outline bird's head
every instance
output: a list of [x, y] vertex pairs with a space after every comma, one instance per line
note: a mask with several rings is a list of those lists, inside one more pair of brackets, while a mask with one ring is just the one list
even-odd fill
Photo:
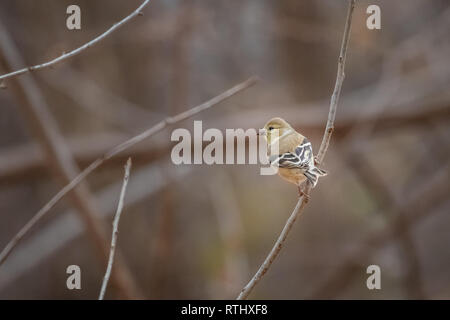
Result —
[[280, 137], [289, 132], [293, 130], [291, 126], [284, 120], [284, 119], [276, 117], [278, 118], [273, 118], [266, 123], [263, 129], [260, 129], [259, 134], [261, 135], [265, 135], [267, 139], [268, 144], [271, 144], [276, 137]]

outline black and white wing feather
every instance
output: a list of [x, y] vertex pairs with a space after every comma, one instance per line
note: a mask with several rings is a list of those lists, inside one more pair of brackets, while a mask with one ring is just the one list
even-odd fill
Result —
[[323, 170], [316, 167], [315, 168], [313, 152], [311, 143], [305, 138], [303, 142], [295, 149], [295, 153], [291, 152], [276, 155], [269, 157], [272, 166], [276, 166], [280, 168], [293, 169], [301, 169], [306, 178], [315, 186], [316, 186], [319, 176], [325, 176], [327, 173]]
[[276, 166], [280, 168], [297, 169], [301, 169], [305, 170], [314, 165], [312, 145], [305, 137], [304, 142], [295, 148], [295, 153], [289, 152], [278, 155], [271, 156], [269, 159], [272, 165]]

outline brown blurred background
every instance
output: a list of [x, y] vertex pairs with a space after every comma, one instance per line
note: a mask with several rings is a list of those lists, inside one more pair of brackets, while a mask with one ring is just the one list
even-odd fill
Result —
[[[254, 291], [250, 298], [273, 299], [343, 298], [382, 299], [450, 299], [450, 208], [449, 191], [450, 95], [450, 2], [443, 0], [385, 1], [358, 1], [354, 15], [344, 83], [331, 145], [323, 166], [330, 174], [319, 183], [303, 216], [296, 223], [278, 259]], [[143, 13], [97, 45], [51, 69], [21, 76], [40, 98], [38, 103], [48, 109], [50, 127], [60, 132], [59, 140], [82, 169], [109, 149], [167, 116], [173, 115], [205, 101], [254, 74], [262, 79], [258, 84], [214, 108], [196, 116], [206, 128], [259, 128], [272, 116], [282, 116], [311, 140], [318, 151], [336, 75], [337, 61], [348, 2], [332, 0], [285, 1], [173, 0], [151, 2]], [[235, 298], [265, 258], [297, 201], [297, 189], [274, 176], [260, 176], [258, 165], [173, 165], [170, 159], [170, 128], [112, 159], [86, 179], [83, 201], [88, 201], [99, 218], [109, 247], [112, 217], [116, 209], [126, 158], [132, 156], [133, 166], [119, 231], [118, 247], [123, 268], [128, 269], [140, 297], [151, 299], [202, 299]], [[97, 299], [105, 267], [79, 216], [80, 205], [74, 197], [65, 197], [23, 241], [0, 268], [0, 299]], [[12, 79], [0, 93], [0, 248], [4, 247], [23, 225], [63, 186], [63, 181], [49, 159], [19, 91], [13, 89]], [[0, 6], [2, 30], [17, 47], [15, 57], [19, 67], [44, 62], [87, 42], [133, 11], [141, 1], [110, 1], [2, 0]], [[81, 6], [81, 31], [66, 30], [66, 7], [72, 3]], [[66, 266], [74, 264], [81, 266], [82, 290], [66, 289]], [[381, 6], [381, 30], [366, 29], [366, 9], [371, 3]], [[381, 290], [366, 289], [366, 268], [373, 263], [381, 267]], [[121, 298], [120, 289], [110, 285], [106, 298]], [[193, 118], [176, 125], [192, 129]], [[2, 63], [1, 74], [10, 70]]]

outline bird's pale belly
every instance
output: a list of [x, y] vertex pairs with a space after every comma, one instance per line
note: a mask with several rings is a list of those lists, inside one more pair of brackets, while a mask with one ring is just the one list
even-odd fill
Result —
[[306, 180], [306, 178], [303, 173], [304, 172], [300, 169], [295, 169], [279, 168], [278, 174], [284, 179], [294, 184], [298, 185], [301, 183]]

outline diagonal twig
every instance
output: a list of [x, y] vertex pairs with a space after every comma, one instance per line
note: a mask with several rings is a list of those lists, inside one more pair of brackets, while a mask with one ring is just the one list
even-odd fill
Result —
[[119, 28], [135, 17], [142, 14], [142, 10], [151, 0], [145, 0], [140, 6], [129, 15], [123, 19], [119, 22], [115, 24], [106, 31], [92, 40], [79, 47], [52, 60], [44, 63], [20, 69], [0, 76], [0, 81], [9, 78], [21, 75], [25, 73], [42, 69], [53, 66], [58, 63], [64, 60], [74, 56], [91, 47], [99, 42], [105, 38]]
[[[347, 15], [338, 63], [338, 68], [336, 81], [333, 93], [331, 98], [328, 119], [321, 145], [316, 159], [318, 163], [322, 163], [324, 157], [329, 145], [334, 126], [334, 122], [342, 84], [345, 76], [344, 71], [351, 26], [352, 16], [356, 0], [350, 0]], [[293, 211], [287, 221], [280, 235], [268, 256], [253, 277], [243, 289], [237, 298], [237, 300], [242, 300], [247, 298], [253, 289], [269, 269], [271, 265], [278, 255], [282, 248], [293, 225], [302, 212], [308, 201], [310, 192], [312, 188], [311, 184], [307, 183], [303, 196], [300, 197]]]
[[[48, 168], [63, 187], [80, 173], [71, 151], [67, 146], [65, 141], [51, 112], [43, 94], [32, 76], [18, 78], [12, 78], [10, 82], [10, 91], [17, 99], [18, 105], [26, 119], [33, 135], [47, 161]], [[102, 223], [97, 217], [98, 213], [97, 204], [87, 184], [83, 182], [69, 193], [70, 200], [86, 229], [86, 233], [97, 252], [96, 256], [102, 265], [108, 260], [109, 247]], [[111, 278], [112, 283], [122, 298], [135, 298], [141, 296], [139, 290], [124, 262], [119, 258], [116, 263], [116, 267]], [[0, 23], [0, 64], [6, 69], [11, 69], [23, 64], [23, 59], [7, 31]]]
[[99, 297], [99, 300], [103, 300], [106, 290], [107, 285], [110, 277], [113, 263], [114, 259], [115, 251], [117, 240], [119, 220], [123, 209], [124, 201], [125, 194], [129, 179], [131, 166], [132, 162], [130, 157], [128, 160], [125, 166], [125, 171], [123, 183], [120, 195], [117, 210], [113, 222], [113, 229], [111, 243], [110, 253], [108, 261], [107, 269], [103, 280], [101, 289]]
[[[83, 225], [75, 215], [75, 209], [69, 208], [61, 212], [47, 223], [40, 228], [39, 232], [32, 233], [21, 242], [20, 249], [8, 258], [0, 269], [0, 296], [7, 291], [9, 286], [25, 274], [63, 248], [69, 243], [81, 235], [83, 231]], [[127, 200], [123, 208], [141, 203], [151, 195], [157, 194], [169, 187], [172, 182], [178, 181], [187, 177], [195, 172], [193, 166], [182, 166], [175, 168], [168, 163], [159, 161], [145, 166], [133, 172], [133, 179], [129, 181], [127, 188]], [[122, 185], [122, 178], [121, 181], [112, 183], [94, 194], [99, 206], [99, 218], [103, 220], [113, 218], [117, 208], [117, 203], [111, 203], [116, 201]], [[115, 260], [110, 281], [112, 286], [113, 275], [118, 266], [119, 251], [117, 247]], [[107, 265], [108, 255], [103, 263], [102, 268]], [[162, 175], [163, 170], [168, 175]], [[108, 245], [108, 254], [110, 248]]]
[[233, 96], [239, 92], [253, 85], [257, 82], [258, 78], [252, 77], [247, 80], [233, 87], [204, 103], [172, 117], [168, 117], [150, 128], [119, 145], [111, 149], [102, 156], [93, 162], [64, 187], [27, 222], [18, 233], [14, 236], [0, 253], [0, 266], [6, 259], [22, 238], [33, 228], [35, 224], [43, 218], [57, 202], [73, 189], [87, 176], [100, 166], [107, 160], [127, 149], [161, 131], [168, 126], [189, 118], [222, 102]]

